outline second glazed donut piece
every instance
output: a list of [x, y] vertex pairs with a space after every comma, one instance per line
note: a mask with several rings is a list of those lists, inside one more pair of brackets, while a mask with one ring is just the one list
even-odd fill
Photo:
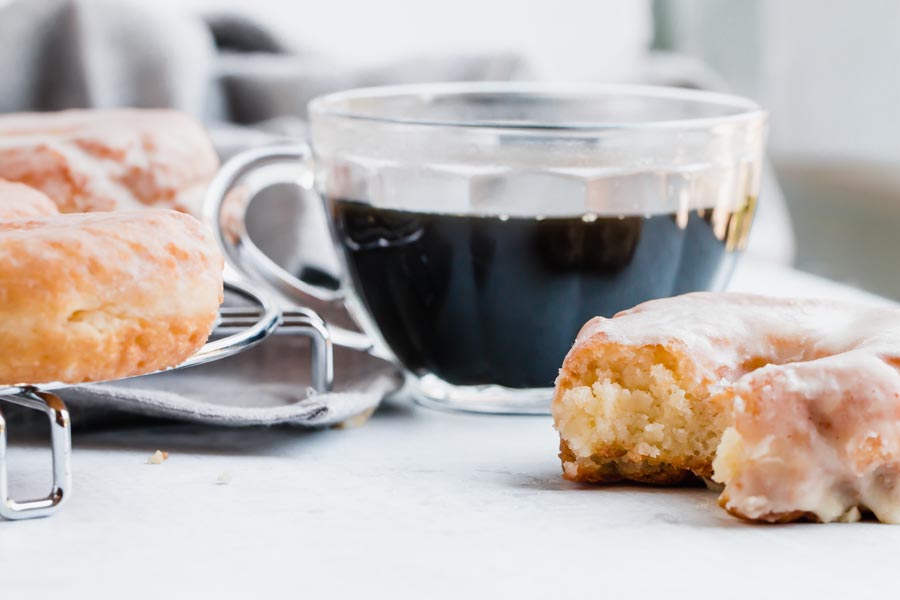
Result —
[[885, 356], [863, 347], [840, 354], [806, 362], [767, 366], [744, 377], [733, 387], [733, 424], [724, 433], [714, 461], [714, 479], [726, 486], [718, 503], [731, 514], [749, 520], [780, 522], [804, 519], [823, 521], [856, 521], [866, 509], [882, 521], [900, 524], [900, 374]]
[[185, 114], [169, 110], [118, 109], [114, 110], [73, 110], [45, 113], [22, 113], [0, 116], [0, 177], [27, 184], [44, 192], [57, 204], [62, 213], [136, 209], [149, 207], [170, 208], [198, 216], [204, 193], [218, 166], [218, 158], [206, 133], [200, 124]]
[[0, 221], [53, 215], [58, 213], [56, 205], [44, 194], [39, 191], [20, 183], [10, 182], [0, 178]]
[[61, 382], [74, 383], [115, 379], [144, 374], [180, 364], [204, 344], [214, 324], [223, 293], [222, 256], [206, 228], [189, 215], [167, 210], [61, 215], [0, 222], [0, 339], [4, 340], [0, 360], [0, 384]]

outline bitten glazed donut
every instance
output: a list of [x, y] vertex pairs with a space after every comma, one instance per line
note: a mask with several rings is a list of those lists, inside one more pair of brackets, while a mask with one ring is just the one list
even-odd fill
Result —
[[709, 477], [725, 486], [719, 503], [733, 515], [752, 520], [776, 522], [804, 519], [827, 521], [859, 519], [860, 511], [870, 511], [883, 522], [900, 521], [900, 309], [866, 308], [829, 301], [775, 299], [750, 295], [700, 293], [648, 302], [609, 319], [595, 318], [585, 325], [566, 358], [557, 381], [552, 410], [560, 438], [564, 476], [575, 481], [609, 482], [623, 479], [656, 483], [676, 483], [693, 476]]
[[0, 179], [0, 221], [53, 215], [58, 213], [56, 205], [44, 194], [26, 185]]
[[121, 210], [153, 207], [168, 208], [199, 215], [204, 191], [218, 168], [218, 159], [204, 128], [188, 116], [172, 110], [121, 109], [117, 110], [74, 110], [52, 113], [22, 113], [0, 116], [0, 177], [29, 185], [47, 194], [63, 213]]
[[207, 229], [191, 216], [173, 211], [159, 210], [48, 216], [0, 222], [0, 341], [0, 384], [60, 382], [75, 383], [123, 378], [151, 372], [180, 364], [204, 344], [213, 326], [223, 293], [222, 256]]

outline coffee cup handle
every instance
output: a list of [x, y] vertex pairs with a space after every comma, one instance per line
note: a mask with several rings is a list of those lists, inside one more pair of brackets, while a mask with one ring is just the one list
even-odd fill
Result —
[[[243, 276], [266, 284], [280, 295], [301, 306], [317, 302], [343, 302], [343, 290], [332, 290], [302, 281], [278, 265], [258, 248], [248, 236], [245, 224], [246, 211], [250, 201], [260, 189], [275, 183], [294, 183], [308, 191], [313, 192], [313, 170], [310, 165], [312, 154], [307, 143], [276, 145], [246, 150], [229, 159], [222, 167], [209, 186], [204, 202], [203, 215], [224, 253], [227, 265]], [[326, 322], [333, 343], [360, 351], [372, 352], [375, 347], [370, 337]], [[290, 178], [270, 173], [260, 177], [260, 184], [254, 188], [240, 187], [250, 173], [265, 174], [259, 169], [276, 164], [286, 164], [300, 168], [299, 176]]]

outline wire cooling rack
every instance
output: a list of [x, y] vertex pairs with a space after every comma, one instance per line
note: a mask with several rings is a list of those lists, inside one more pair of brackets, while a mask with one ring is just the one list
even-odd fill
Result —
[[[298, 309], [285, 313], [264, 293], [246, 282], [233, 280], [225, 283], [226, 290], [248, 302], [248, 306], [222, 306], [212, 339], [192, 357], [175, 369], [181, 369], [208, 363], [238, 354], [258, 344], [274, 333], [309, 336], [312, 341], [312, 386], [319, 392], [330, 391], [333, 381], [333, 355], [331, 338], [323, 320], [315, 312], [305, 309]], [[69, 412], [61, 398], [52, 392], [73, 385], [62, 383], [35, 385], [21, 384], [0, 388], [0, 402], [6, 402], [45, 413], [49, 420], [52, 463], [52, 485], [48, 495], [37, 499], [17, 500], [9, 496], [7, 454], [7, 425], [0, 411], [0, 517], [10, 520], [19, 520], [48, 516], [56, 512], [71, 495], [72, 482], [71, 459], [72, 442]]]

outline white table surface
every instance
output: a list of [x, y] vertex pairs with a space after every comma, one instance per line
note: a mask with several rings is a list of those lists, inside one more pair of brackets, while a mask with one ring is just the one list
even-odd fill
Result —
[[[54, 597], [193, 598], [230, 597], [263, 598], [287, 591], [291, 597], [546, 598], [644, 597], [656, 591], [668, 597], [765, 598], [830, 598], [897, 597], [895, 580], [900, 567], [900, 527], [871, 523], [821, 525], [753, 526], [734, 520], [715, 506], [715, 494], [701, 489], [657, 489], [637, 486], [583, 487], [561, 480], [556, 436], [549, 418], [477, 416], [436, 412], [401, 404], [383, 407], [366, 425], [353, 429], [309, 432], [291, 428], [227, 430], [180, 424], [74, 435], [74, 495], [57, 515], [43, 520], [0, 523], [0, 599]], [[732, 288], [790, 295], [818, 295], [878, 302], [876, 298], [807, 275], [745, 262], [733, 280]], [[13, 487], [18, 493], [43, 491], [35, 474], [46, 470], [47, 450], [38, 446], [14, 446], [10, 452]], [[157, 447], [172, 453], [163, 465], [147, 465], [146, 460]], [[216, 483], [223, 473], [232, 479], [227, 485]]]

